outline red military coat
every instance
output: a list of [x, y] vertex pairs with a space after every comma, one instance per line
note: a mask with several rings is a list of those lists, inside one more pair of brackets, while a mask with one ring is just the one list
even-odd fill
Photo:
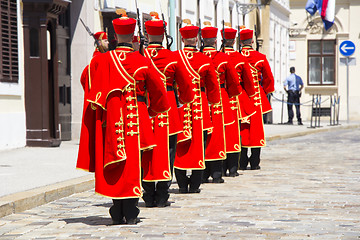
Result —
[[255, 95], [255, 89], [253, 83], [251, 72], [246, 58], [236, 51], [231, 47], [225, 47], [225, 53], [230, 57], [231, 63], [235, 66], [241, 86], [241, 92], [239, 96], [231, 98], [230, 101], [231, 108], [236, 119], [234, 123], [226, 126], [225, 129], [226, 136], [232, 135], [232, 138], [227, 139], [227, 143], [226, 147], [227, 153], [240, 152], [241, 150], [240, 125], [239, 121], [243, 121], [248, 118], [256, 112], [253, 104], [250, 99], [248, 95]]
[[249, 64], [253, 79], [255, 89], [256, 89], [255, 95], [251, 97], [252, 100], [256, 109], [256, 113], [250, 117], [250, 124], [242, 124], [241, 126], [242, 146], [247, 147], [261, 147], [266, 146], [263, 123], [263, 119], [262, 115], [272, 110], [271, 106], [266, 96], [266, 94], [272, 93], [274, 90], [274, 79], [268, 62], [265, 55], [258, 52], [253, 49], [249, 46], [244, 46], [241, 53], [248, 59]]
[[215, 67], [219, 83], [221, 100], [219, 104], [215, 104], [211, 106], [211, 116], [214, 127], [212, 133], [208, 136], [207, 140], [205, 156], [205, 161], [221, 160], [226, 158], [226, 146], [228, 141], [232, 142], [232, 138], [237, 135], [231, 133], [225, 134], [225, 125], [232, 125], [235, 121], [236, 115], [233, 114], [229, 98], [235, 97], [240, 94], [240, 86], [238, 76], [236, 71], [230, 60], [229, 56], [222, 52], [217, 51], [214, 47], [204, 47], [204, 54], [210, 56]]
[[249, 97], [253, 97], [256, 91], [255, 89], [252, 75], [248, 61], [242, 54], [229, 47], [225, 47], [226, 54], [230, 57], [232, 62], [235, 67], [238, 74], [241, 85], [243, 90], [238, 99], [238, 105], [239, 109], [238, 111], [239, 117], [242, 122], [248, 122], [248, 118], [256, 112], [254, 106]]
[[182, 132], [183, 124], [180, 119], [174, 91], [174, 84], [176, 84], [179, 95], [179, 100], [182, 104], [186, 104], [192, 102], [194, 98], [194, 93], [192, 90], [192, 80], [184, 65], [180, 59], [177, 59], [178, 55], [163, 47], [159, 44], [150, 44], [144, 52], [147, 58], [151, 59], [152, 63], [162, 77], [164, 85], [164, 89], [167, 89], [167, 95], [171, 108], [167, 113], [161, 114], [152, 119], [156, 145], [152, 150], [144, 152], [142, 157], [143, 175], [143, 181], [166, 181], [171, 180], [171, 174], [169, 154], [169, 136]]
[[93, 57], [103, 54], [96, 48], [93, 53]]
[[180, 117], [182, 118], [184, 125], [184, 129], [183, 133], [178, 135], [178, 141], [175, 160], [174, 167], [180, 169], [205, 169], [204, 159], [203, 130], [212, 130], [212, 126], [208, 104], [215, 104], [220, 102], [219, 86], [215, 69], [210, 58], [193, 47], [186, 47], [176, 53], [185, 65], [186, 69], [193, 78], [193, 90], [196, 96], [193, 103], [182, 105]]
[[[82, 120], [81, 127], [80, 139], [94, 139], [95, 131], [87, 131], [87, 129], [95, 129], [96, 121], [96, 111], [91, 110], [97, 108], [87, 101], [87, 100], [92, 84], [92, 79], [90, 75], [90, 70], [93, 71], [94, 64], [92, 62], [97, 56], [102, 54], [96, 49], [90, 62], [90, 64], [85, 67], [80, 78], [80, 82], [83, 88], [84, 92], [83, 112], [83, 116]], [[82, 155], [84, 159], [90, 159], [94, 154], [95, 146], [95, 142], [89, 142], [89, 145], [83, 145], [82, 148], [83, 148]], [[91, 173], [95, 169], [90, 169]], [[89, 164], [93, 166], [93, 164]]]
[[[87, 100], [90, 104], [84, 109], [83, 122], [87, 122], [86, 119], [95, 116], [87, 113], [91, 111], [96, 111], [94, 122], [95, 126], [82, 125], [77, 164], [77, 168], [95, 173], [95, 191], [102, 195], [113, 198], [139, 198], [142, 194], [141, 187], [139, 123], [139, 107], [137, 99], [136, 88], [137, 83], [148, 81], [152, 82], [147, 90], [153, 95], [150, 110], [156, 112], [164, 112], [170, 108], [159, 76], [149, 61], [138, 53], [127, 47], [121, 47], [101, 55], [93, 59], [90, 64], [89, 79], [92, 79], [91, 89], [86, 96]], [[93, 149], [88, 148], [93, 145]]]

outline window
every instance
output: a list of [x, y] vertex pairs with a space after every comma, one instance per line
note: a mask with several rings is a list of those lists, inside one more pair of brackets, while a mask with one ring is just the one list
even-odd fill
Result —
[[308, 43], [308, 85], [335, 85], [335, 56], [336, 40], [309, 40]]
[[18, 56], [17, 23], [17, 0], [1, 0], [0, 3], [0, 82], [18, 82]]

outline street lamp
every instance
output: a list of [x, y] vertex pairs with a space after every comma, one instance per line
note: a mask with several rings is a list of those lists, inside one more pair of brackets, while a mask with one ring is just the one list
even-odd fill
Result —
[[243, 18], [243, 23], [245, 23], [245, 18], [246, 14], [250, 13], [252, 11], [257, 8], [259, 8], [263, 6], [268, 5], [270, 4], [271, 0], [260, 0], [262, 1], [257, 1], [261, 3], [242, 3], [236, 2], [236, 5], [238, 14], [241, 14]]

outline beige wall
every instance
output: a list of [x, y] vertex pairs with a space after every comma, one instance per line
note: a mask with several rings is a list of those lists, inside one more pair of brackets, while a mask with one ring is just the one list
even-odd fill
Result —
[[[340, 120], [347, 120], [347, 98], [346, 67], [340, 63], [340, 59], [344, 57], [339, 53], [339, 45], [345, 40], [349, 40], [355, 43], [356, 49], [355, 54], [350, 56], [356, 60], [356, 66], [349, 66], [349, 98], [350, 102], [349, 107], [350, 120], [360, 120], [360, 94], [358, 90], [360, 87], [360, 83], [357, 78], [360, 74], [360, 69], [358, 66], [360, 63], [360, 57], [358, 49], [360, 48], [359, 36], [360, 32], [360, 24], [358, 24], [358, 16], [360, 12], [360, 1], [336, 0], [336, 16], [333, 28], [327, 33], [310, 30], [304, 31], [307, 25], [306, 14], [304, 7], [307, 1], [303, 0], [290, 0], [290, 6], [292, 13], [290, 19], [293, 25], [291, 27], [299, 30], [299, 35], [289, 38], [295, 43], [296, 51], [290, 54], [295, 58], [290, 60], [290, 65], [296, 66], [297, 72], [303, 79], [305, 83], [305, 94], [301, 99], [303, 102], [311, 100], [311, 94], [323, 94], [322, 100], [326, 100], [330, 94], [337, 94], [341, 97], [340, 106]], [[336, 39], [337, 43], [336, 50], [336, 82], [335, 86], [327, 86], [313, 87], [307, 85], [307, 41], [312, 39]], [[302, 114], [306, 119], [310, 119], [311, 109], [308, 107], [302, 107]], [[321, 28], [320, 16], [317, 12], [314, 16], [315, 22], [319, 22]], [[326, 101], [322, 106], [328, 106], [330, 101]], [[293, 23], [297, 23], [296, 27]]]
[[[22, 18], [18, 17], [18, 38], [19, 74], [19, 78], [18, 83], [0, 83], [0, 150], [4, 149], [21, 147], [25, 146], [26, 142], [26, 126], [25, 117], [24, 94], [24, 68], [23, 43]], [[21, 5], [19, 0], [18, 3], [18, 15], [19, 17], [21, 13]]]

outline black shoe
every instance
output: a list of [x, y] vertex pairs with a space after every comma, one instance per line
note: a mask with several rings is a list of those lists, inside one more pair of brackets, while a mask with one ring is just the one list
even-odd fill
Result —
[[168, 201], [161, 201], [155, 205], [157, 205], [157, 207], [163, 208], [171, 205], [172, 204]]
[[245, 171], [246, 169], [247, 171], [247, 167], [240, 167], [239, 170]]
[[303, 123], [302, 122], [298, 122], [298, 125], [303, 125]]
[[288, 125], [293, 125], [293, 122], [291, 121], [289, 121], [284, 124]]
[[188, 193], [188, 189], [186, 188], [179, 188], [179, 193]]
[[189, 189], [189, 191], [187, 192], [192, 193], [200, 193], [201, 191], [201, 189], [197, 188], [199, 189]]
[[210, 182], [208, 178], [206, 179], [202, 179], [202, 183], [209, 183]]
[[112, 225], [121, 225], [126, 224], [126, 222], [124, 219], [119, 221], [112, 220]]
[[224, 179], [222, 178], [214, 178], [212, 181], [212, 183], [224, 183]]
[[156, 207], [157, 206], [154, 201], [150, 201], [152, 202], [145, 202], [145, 207], [150, 208]]
[[135, 225], [140, 222], [140, 219], [136, 218], [132, 218], [134, 219], [130, 219], [126, 220], [126, 224], [131, 225]]
[[236, 177], [240, 175], [238, 172], [233, 172], [235, 173], [230, 173], [229, 176], [232, 177]]
[[260, 170], [262, 168], [259, 166], [255, 166], [257, 167], [251, 167], [251, 170]]
[[125, 224], [125, 222], [124, 217], [120, 216], [119, 217], [117, 213], [116, 215], [115, 208], [113, 207], [114, 206], [110, 207], [109, 211], [112, 221], [112, 225], [116, 225]]

